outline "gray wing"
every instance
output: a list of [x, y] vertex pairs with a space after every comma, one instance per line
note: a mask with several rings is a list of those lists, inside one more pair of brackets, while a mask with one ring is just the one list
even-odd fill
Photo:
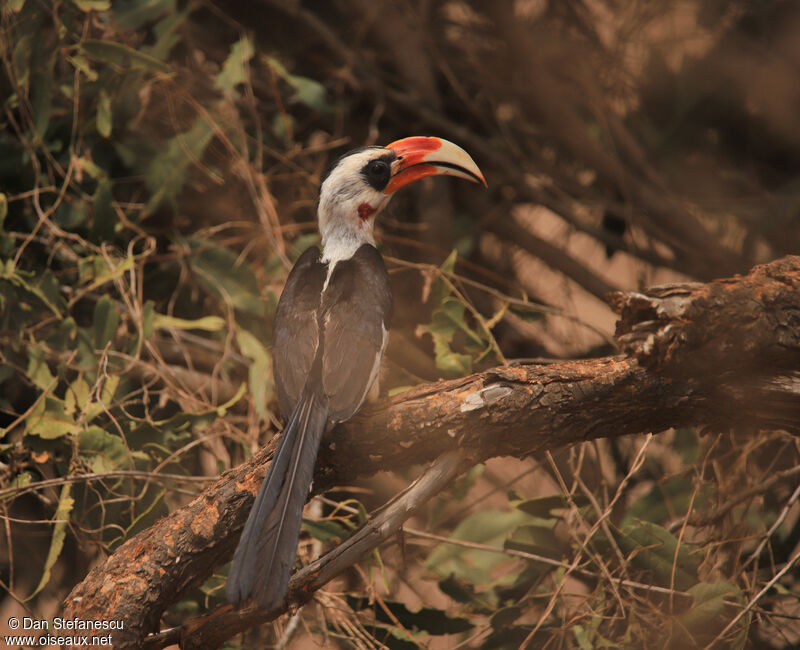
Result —
[[289, 274], [277, 307], [273, 333], [273, 366], [277, 398], [284, 417], [288, 418], [299, 400], [312, 366], [319, 343], [319, 332], [318, 319], [321, 295], [327, 272], [327, 266], [319, 263], [319, 250], [312, 246], [300, 256]]
[[372, 245], [364, 244], [351, 259], [336, 263], [323, 299], [323, 344], [322, 379], [324, 392], [329, 402], [329, 420], [342, 421], [351, 417], [360, 406], [376, 377], [386, 342], [392, 306], [388, 275], [382, 257]]

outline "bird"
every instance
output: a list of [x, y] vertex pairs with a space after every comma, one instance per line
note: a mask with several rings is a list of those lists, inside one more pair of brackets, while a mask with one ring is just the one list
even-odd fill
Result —
[[376, 218], [397, 190], [415, 181], [434, 175], [452, 175], [487, 186], [482, 172], [464, 149], [440, 137], [414, 136], [398, 140], [384, 147], [368, 146], [351, 151], [338, 158], [321, 180], [317, 212], [322, 251], [314, 245], [300, 255], [289, 274], [275, 312], [272, 349], [275, 390], [281, 412], [287, 417], [277, 449], [244, 526], [226, 582], [226, 599], [237, 607], [250, 599], [266, 611], [279, 607], [285, 598], [299, 540], [303, 508], [309, 493], [321, 438], [326, 431], [355, 414], [375, 385], [387, 341], [393, 303], [385, 263], [377, 249], [373, 231]]

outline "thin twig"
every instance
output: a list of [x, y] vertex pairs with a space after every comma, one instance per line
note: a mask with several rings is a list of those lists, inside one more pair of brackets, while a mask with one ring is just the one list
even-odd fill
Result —
[[709, 650], [720, 640], [737, 624], [739, 620], [749, 612], [756, 604], [772, 587], [784, 575], [800, 560], [800, 549], [791, 559], [748, 603], [717, 635], [710, 643], [705, 646], [703, 650]]
[[191, 476], [132, 470], [118, 470], [100, 473], [75, 474], [58, 478], [47, 479], [30, 484], [0, 489], [0, 499], [10, 496], [17, 496], [23, 494], [69, 483], [88, 482], [101, 480], [121, 478], [138, 478], [150, 480], [168, 481], [198, 482], [203, 483], [215, 481], [219, 478], [215, 476]]
[[763, 539], [758, 546], [749, 557], [742, 566], [743, 571], [748, 565], [759, 557], [762, 551], [776, 530], [783, 522], [788, 514], [790, 509], [800, 496], [800, 483], [782, 509], [775, 521], [769, 529]]
[[[404, 527], [403, 532], [407, 535], [413, 536], [471, 549], [496, 553], [527, 560], [539, 562], [557, 568], [570, 569], [574, 563], [569, 563], [532, 553], [461, 540], [451, 538]], [[689, 593], [674, 589], [634, 581], [622, 578], [618, 579], [608, 576], [603, 576], [596, 572], [578, 567], [573, 567], [572, 571], [596, 580], [601, 580], [605, 578], [616, 584], [634, 589], [673, 596], [692, 597]]]

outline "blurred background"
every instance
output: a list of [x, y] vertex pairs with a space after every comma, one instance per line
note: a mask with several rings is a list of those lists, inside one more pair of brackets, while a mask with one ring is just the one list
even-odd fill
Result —
[[[467, 149], [486, 175], [489, 190], [448, 179], [428, 179], [396, 197], [378, 222], [378, 239], [392, 278], [396, 312], [382, 382], [386, 393], [507, 363], [544, 363], [614, 354], [614, 316], [604, 300], [607, 292], [731, 276], [800, 249], [800, 4], [787, 0], [398, 0], [392, 1], [190, 0], [5, 0], [0, 35], [0, 469], [0, 630], [11, 615], [54, 616], [71, 588], [115, 547], [196, 494], [223, 470], [240, 463], [281, 428], [271, 380], [271, 321], [288, 269], [303, 249], [316, 244], [315, 207], [319, 179], [329, 164], [349, 148], [416, 135], [439, 135]], [[555, 648], [795, 648], [800, 644], [800, 571], [789, 569], [751, 609], [744, 607], [782, 569], [798, 561], [800, 444], [783, 431], [683, 431], [599, 441], [525, 460], [496, 459], [475, 468], [410, 524], [402, 542], [389, 543], [291, 618], [252, 631], [228, 647]], [[312, 505], [300, 558], [315, 557], [347, 532], [416, 476], [418, 468], [383, 475], [332, 492]], [[174, 626], [221, 603], [226, 566], [164, 614], [163, 627]]]

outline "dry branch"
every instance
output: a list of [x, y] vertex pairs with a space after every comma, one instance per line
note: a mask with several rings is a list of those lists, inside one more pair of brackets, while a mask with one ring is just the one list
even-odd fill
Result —
[[[423, 463], [457, 449], [464, 461], [479, 462], [497, 455], [523, 456], [592, 439], [663, 430], [677, 426], [698, 426], [717, 431], [745, 425], [763, 429], [783, 429], [800, 435], [800, 257], [789, 257], [755, 268], [746, 276], [712, 282], [658, 288], [644, 293], [615, 293], [611, 300], [620, 315], [617, 334], [626, 356], [563, 362], [545, 366], [509, 366], [416, 388], [363, 411], [357, 418], [333, 430], [320, 456], [315, 483], [317, 492], [388, 467], [400, 468]], [[193, 501], [122, 545], [104, 564], [95, 567], [67, 599], [65, 616], [86, 619], [124, 619], [126, 629], [114, 635], [115, 647], [138, 647], [148, 633], [156, 632], [162, 612], [228, 560], [275, 446], [274, 440], [247, 463], [228, 472]]]

